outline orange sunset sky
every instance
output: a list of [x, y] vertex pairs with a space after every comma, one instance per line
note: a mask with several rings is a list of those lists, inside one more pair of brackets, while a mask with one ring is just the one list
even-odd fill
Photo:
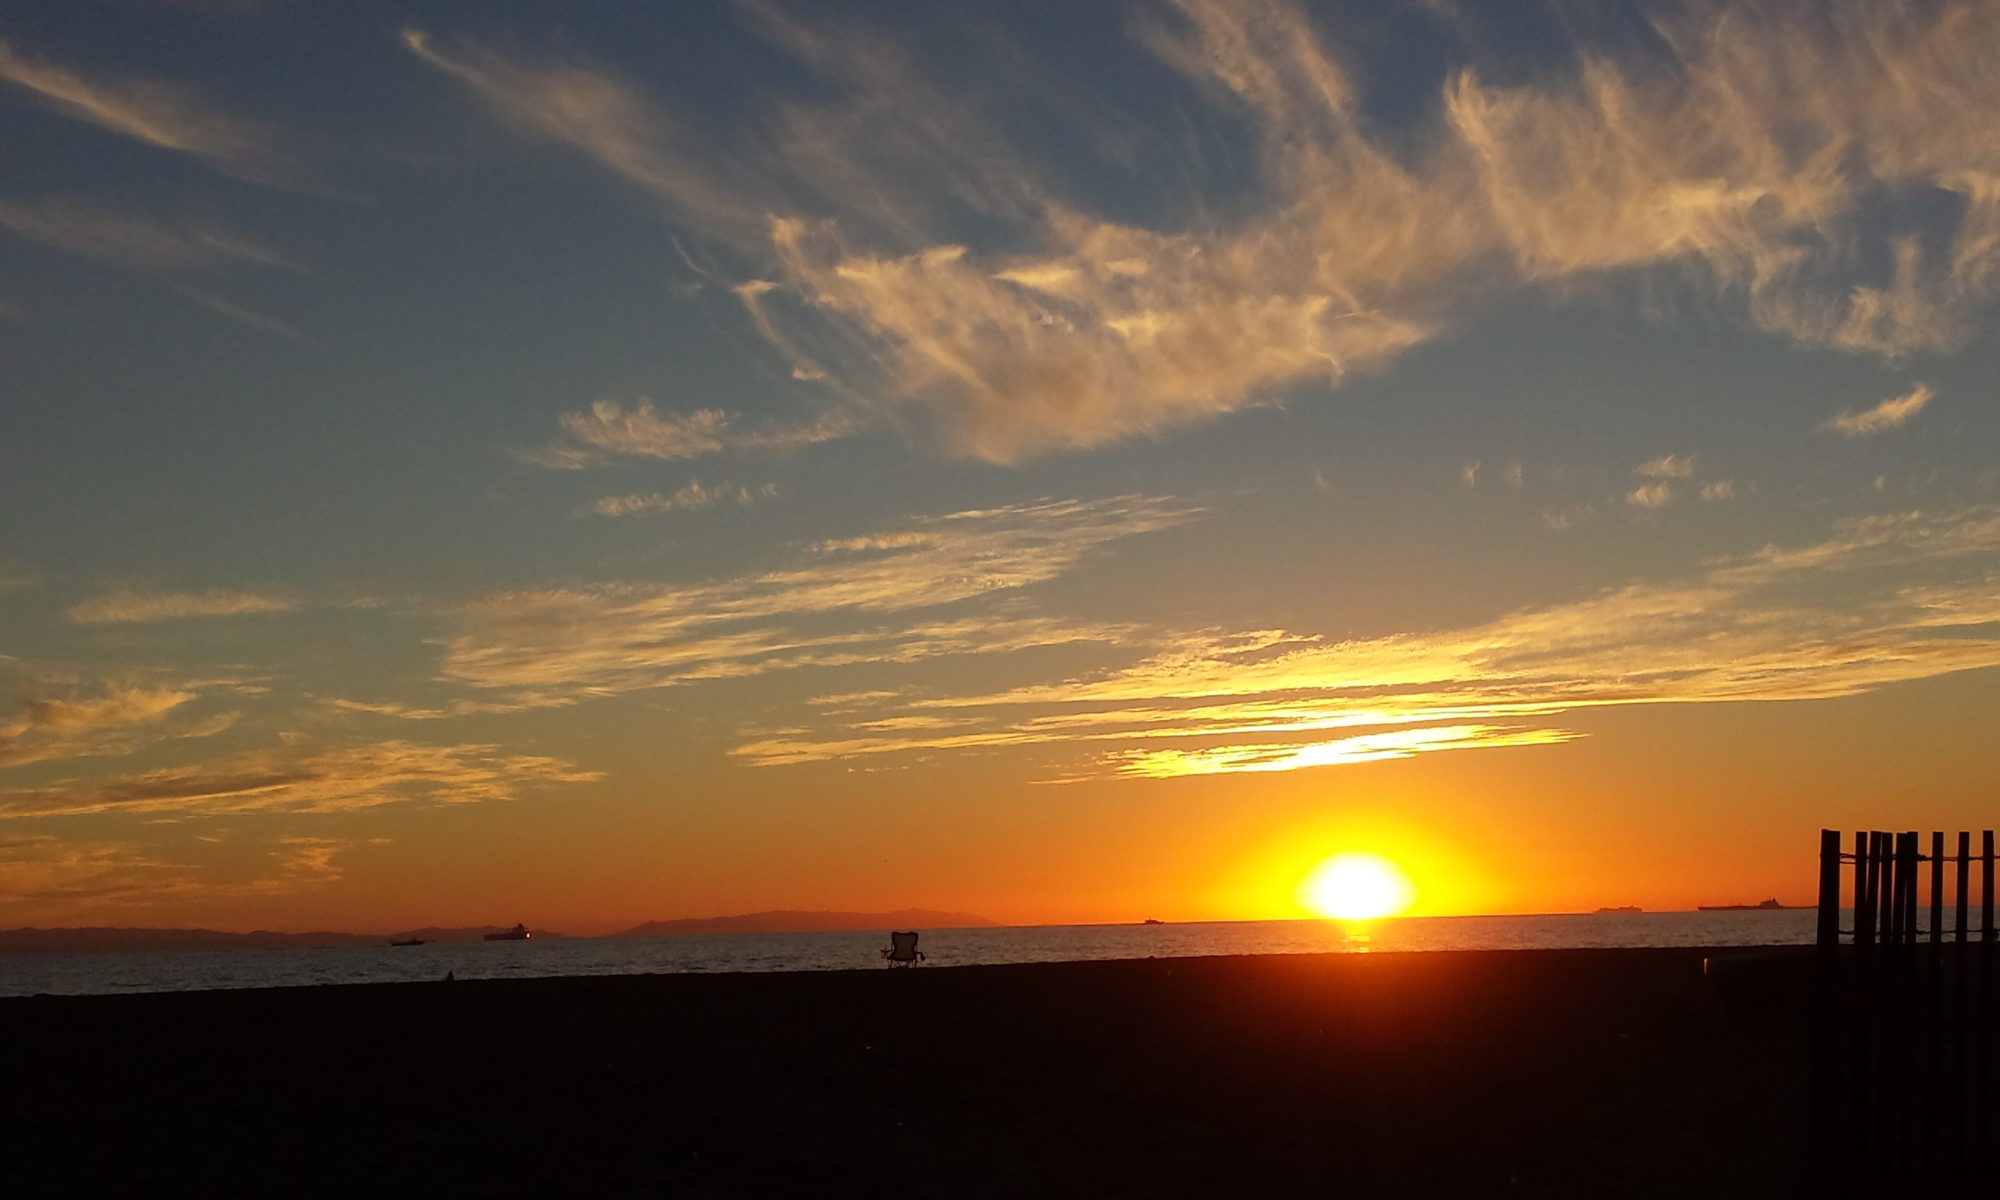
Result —
[[499, 0], [362, 5], [49, 0], [0, 18], [0, 924], [376, 930], [497, 923], [591, 935], [657, 919], [778, 909], [953, 909], [1012, 924], [1299, 917], [1298, 880], [1338, 850], [1375, 850], [1405, 866], [1424, 914], [1810, 899], [1818, 828], [1991, 828], [2000, 794], [2000, 338], [2000, 3], [1331, 3], [1189, 0], [989, 5], [757, 1], [576, 7]]

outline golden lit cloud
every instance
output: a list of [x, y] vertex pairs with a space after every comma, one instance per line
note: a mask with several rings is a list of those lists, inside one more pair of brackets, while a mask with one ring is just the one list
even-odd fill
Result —
[[[990, 652], [1104, 636], [1103, 626], [992, 614], [884, 626], [867, 622], [870, 617], [940, 607], [1016, 591], [1060, 576], [1106, 542], [1184, 523], [1196, 510], [1158, 499], [1131, 496], [1099, 501], [1051, 501], [928, 517], [889, 534], [824, 542], [808, 550], [810, 561], [799, 567], [687, 586], [607, 585], [585, 590], [495, 593], [468, 601], [454, 612], [464, 631], [446, 641], [446, 677], [478, 686], [602, 694], [683, 681], [861, 661], [908, 661], [945, 654]], [[838, 615], [863, 624], [801, 633], [796, 622]]]
[[50, 699], [33, 702], [28, 707], [26, 724], [60, 733], [132, 722], [154, 720], [195, 697], [193, 692], [160, 689], [117, 689], [100, 698], [82, 699]]
[[586, 508], [586, 512], [609, 516], [622, 516], [705, 510], [723, 504], [747, 506], [776, 495], [776, 484], [770, 484], [754, 489], [740, 485], [705, 485], [696, 479], [670, 494], [650, 493], [603, 497]]
[[496, 745], [422, 745], [398, 740], [325, 750], [289, 744], [277, 749], [247, 752], [192, 766], [162, 768], [91, 783], [62, 783], [40, 788], [0, 789], [0, 817], [18, 818], [117, 812], [140, 813], [348, 812], [403, 802], [458, 804], [511, 799], [523, 788], [596, 781], [602, 777], [553, 757], [506, 754]]
[[704, 409], [686, 413], [661, 413], [646, 399], [628, 407], [615, 400], [599, 400], [584, 412], [566, 414], [560, 419], [565, 436], [524, 454], [531, 463], [557, 469], [581, 469], [624, 458], [687, 459], [726, 450], [780, 450], [844, 436], [850, 429], [843, 419], [832, 416], [796, 424], [743, 428], [734, 416], [718, 410]]
[[1662, 507], [1673, 499], [1673, 489], [1667, 483], [1656, 483], [1635, 488], [1626, 495], [1627, 502], [1636, 507], [1649, 509]]
[[[1703, 289], [1765, 330], [1804, 342], [1889, 356], [1961, 345], [2000, 280], [2000, 158], [1989, 133], [2000, 112], [2000, 3], [1755, 5], [1659, 22], [1672, 61], [1647, 64], [1579, 43], [1568, 69], [1501, 85], [1469, 63], [1444, 84], [1434, 125], [1388, 138], [1372, 128], [1328, 27], [1281, 0], [1179, 0], [1140, 10], [1137, 40], [1250, 128], [1251, 198], [1155, 229], [1091, 215], [1064, 201], [1065, 189], [993, 127], [887, 38], [819, 28], [759, 3], [746, 7], [773, 43], [820, 76], [829, 98], [816, 105], [775, 101], [733, 139], [683, 118], [603, 69], [407, 39], [412, 51], [480, 97], [502, 123], [564, 145], [658, 197], [674, 219], [723, 240], [744, 258], [745, 278], [727, 288], [793, 373], [848, 405], [847, 422], [894, 418], [965, 455], [1002, 462], [1186, 426], [1387, 362], [1509, 290], [1641, 270]], [[579, 465], [631, 435], [614, 418], [542, 453], [552, 465]], [[1897, 200], [1922, 191], [1952, 198], [1958, 215], [1923, 238], [1898, 218]], [[950, 204], [984, 213], [1008, 236], [977, 249], [937, 234]], [[692, 453], [702, 431], [676, 426], [665, 447]]]
[[1934, 396], [1933, 389], [1926, 385], [1920, 385], [1907, 394], [1885, 400], [1874, 407], [1861, 412], [1843, 411], [1820, 425], [1821, 430], [1852, 438], [1867, 436], [1903, 426], [1923, 409]]
[[[193, 690], [113, 686], [97, 697], [48, 697], [29, 700], [16, 718], [0, 724], [0, 767], [76, 757], [127, 754], [141, 742], [132, 733], [132, 727], [157, 724], [174, 711], [198, 697]], [[203, 726], [178, 732], [180, 736], [207, 736], [216, 730]]]
[[339, 881], [338, 857], [361, 843], [359, 839], [288, 835], [260, 839], [230, 838], [240, 863], [249, 863], [247, 875], [241, 864], [227, 874], [191, 860], [193, 855], [168, 856], [160, 850], [125, 841], [48, 836], [0, 837], [0, 909], [18, 920], [48, 920], [37, 913], [62, 914], [58, 919], [75, 922], [78, 911], [123, 914], [180, 901], [289, 894]]
[[[1283, 769], [1449, 749], [1547, 744], [1576, 735], [1549, 727], [1494, 724], [1612, 705], [1824, 699], [1961, 670], [2000, 665], [2000, 639], [1992, 635], [2000, 588], [1984, 565], [2000, 547], [2000, 510], [1974, 509], [1942, 514], [1910, 513], [1846, 522], [1827, 541], [1796, 549], [1774, 547], [1714, 564], [1690, 580], [1625, 586], [1566, 604], [1519, 611], [1470, 629], [1334, 643], [1278, 631], [1192, 637], [1120, 671], [993, 694], [904, 702], [901, 712], [981, 717], [944, 726], [897, 725], [893, 698], [859, 699], [832, 734], [795, 733], [749, 740], [734, 752], [752, 763], [782, 764], [906, 751], [1004, 745], [1078, 748], [1125, 742], [1126, 748], [1093, 751], [1096, 770], [1149, 775]], [[1146, 745], [1164, 739], [1197, 743], [1167, 748]]]
[[147, 623], [188, 618], [290, 612], [298, 606], [293, 599], [237, 591], [213, 590], [203, 593], [150, 593], [122, 590], [105, 594], [73, 605], [67, 611], [69, 619], [80, 624], [125, 623]]
[[23, 838], [0, 837], [0, 911], [27, 904], [71, 905], [80, 903], [90, 907], [113, 907], [123, 904], [151, 902], [163, 894], [174, 895], [185, 891], [192, 873], [186, 865], [162, 858], [129, 843], [43, 836]]

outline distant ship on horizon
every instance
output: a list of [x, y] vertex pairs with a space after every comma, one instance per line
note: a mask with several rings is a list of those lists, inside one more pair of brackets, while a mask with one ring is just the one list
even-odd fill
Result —
[[1789, 906], [1782, 904], [1775, 898], [1768, 898], [1756, 904], [1698, 905], [1696, 911], [1759, 911], [1782, 910], [1806, 906]]
[[1635, 905], [1625, 905], [1621, 906], [1610, 906], [1600, 907], [1595, 910], [1595, 914], [1642, 914], [1645, 909]]
[[533, 936], [522, 924], [518, 924], [509, 930], [484, 935], [484, 940], [491, 941], [528, 940]]

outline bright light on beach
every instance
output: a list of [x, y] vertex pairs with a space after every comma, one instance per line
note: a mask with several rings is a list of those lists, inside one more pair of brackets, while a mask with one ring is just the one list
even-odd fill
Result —
[[1297, 895], [1303, 906], [1328, 918], [1347, 920], [1366, 920], [1395, 915], [1407, 909], [1416, 898], [1416, 888], [1402, 869], [1393, 862], [1375, 853], [1345, 852], [1322, 861], [1301, 882]]

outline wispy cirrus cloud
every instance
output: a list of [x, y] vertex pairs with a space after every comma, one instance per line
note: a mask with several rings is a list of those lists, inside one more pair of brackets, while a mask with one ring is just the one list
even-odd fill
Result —
[[184, 271], [240, 266], [297, 269], [295, 264], [281, 252], [244, 235], [217, 227], [177, 227], [146, 217], [116, 212], [92, 201], [69, 197], [45, 199], [37, 204], [0, 203], [0, 226], [28, 239], [63, 250], [136, 269]]
[[239, 591], [213, 590], [202, 593], [172, 593], [120, 590], [107, 593], [72, 605], [67, 611], [68, 618], [77, 624], [146, 623], [202, 617], [279, 613], [292, 611], [299, 606], [292, 598]]
[[753, 488], [742, 485], [705, 485], [696, 479], [669, 494], [649, 493], [602, 497], [582, 511], [607, 516], [623, 516], [706, 510], [721, 505], [748, 506], [777, 495], [775, 483]]
[[1062, 576], [1098, 548], [1118, 539], [1183, 524], [1197, 514], [1193, 507], [1150, 497], [1128, 496], [1096, 501], [1049, 501], [928, 517], [887, 533], [826, 541], [807, 549], [800, 566], [683, 586], [625, 584], [573, 590], [494, 593], [465, 602], [452, 613], [462, 630], [446, 640], [443, 673], [448, 679], [484, 688], [522, 689], [532, 693], [603, 694], [701, 679], [864, 661], [907, 661], [947, 654], [989, 653], [1110, 635], [1103, 626], [1011, 613], [948, 614], [884, 624], [882, 618], [1004, 596]]
[[333, 813], [357, 811], [395, 803], [462, 804], [511, 799], [523, 789], [600, 780], [602, 775], [551, 757], [510, 754], [491, 744], [425, 745], [400, 740], [320, 749], [296, 744], [238, 754], [192, 766], [160, 768], [88, 783], [67, 782], [39, 788], [0, 789], [0, 819], [107, 813], [222, 814], [256, 812]]
[[[1364, 93], [1322, 23], [1282, 0], [1166, 0], [1141, 8], [1135, 37], [1223, 116], [1246, 126], [1254, 187], [1211, 198], [1191, 170], [1179, 213], [1151, 228], [1078, 210], [1054, 168], [1015, 147], [981, 102], [938, 103], [958, 89], [890, 38], [813, 25], [764, 4], [746, 6], [773, 43], [820, 77], [828, 101], [771, 101], [737, 130], [703, 130], [608, 69], [409, 38], [412, 51], [480, 97], [503, 124], [565, 146], [657, 196], [673, 219], [723, 240], [744, 258], [752, 323], [801, 378], [821, 380], [861, 414], [932, 429], [954, 452], [1001, 462], [1181, 427], [1272, 400], [1287, 388], [1382, 365], [1511, 290], [1640, 272], [1662, 273], [1739, 310], [1755, 326], [1802, 342], [1888, 356], [1960, 346], [2000, 284], [2000, 155], [1988, 133], [2000, 110], [2000, 2], [1698, 6], [1660, 18], [1664, 62], [1579, 41], [1569, 64], [1497, 85], [1471, 56], [1443, 84], [1432, 124], [1385, 134], [1370, 125]], [[1956, 214], [1914, 225], [1898, 202], [1918, 192], [1950, 195]], [[974, 248], [939, 233], [961, 209], [979, 213], [994, 234]]]
[[777, 451], [834, 439], [851, 432], [851, 421], [832, 415], [804, 422], [746, 427], [737, 416], [715, 409], [660, 413], [648, 399], [627, 405], [615, 400], [599, 400], [586, 410], [561, 416], [562, 436], [522, 455], [531, 463], [555, 469], [579, 469], [630, 458], [681, 460], [728, 450]]
[[282, 252], [251, 237], [216, 226], [178, 226], [144, 216], [117, 212], [90, 201], [68, 197], [45, 199], [35, 204], [0, 202], [0, 227], [31, 241], [135, 271], [158, 273], [174, 278], [173, 290], [200, 306], [242, 324], [302, 342], [311, 341], [287, 323], [186, 282], [189, 278], [235, 268], [300, 270], [299, 266]]
[[[0, 911], [22, 914], [15, 919], [46, 920], [33, 914], [43, 913], [74, 923], [78, 911], [128, 915], [178, 901], [288, 894], [336, 882], [341, 876], [339, 856], [364, 843], [362, 839], [289, 835], [257, 839], [235, 838], [233, 848], [238, 866], [226, 876], [186, 855], [170, 855], [157, 848], [128, 841], [39, 835], [0, 837]], [[246, 863], [252, 868], [246, 878], [242, 868]]]
[[[43, 696], [26, 700], [13, 718], [0, 722], [0, 768], [50, 760], [129, 753], [142, 742], [135, 734], [135, 727], [156, 725], [199, 695], [192, 689], [110, 686], [99, 695]], [[175, 731], [182, 736], [200, 735], [186, 729]]]
[[1869, 436], [1901, 427], [1923, 410], [1934, 396], [1934, 390], [1927, 385], [1918, 385], [1911, 392], [1885, 400], [1871, 408], [1860, 412], [1844, 411], [1830, 418], [1819, 427], [1821, 431], [1834, 433], [1850, 438]]
[[[1943, 513], [1909, 513], [1845, 522], [1824, 542], [1797, 548], [1776, 547], [1718, 562], [1682, 581], [1630, 585], [1564, 604], [1520, 611], [1472, 628], [1338, 643], [1279, 631], [1135, 638], [1170, 648], [1105, 674], [993, 693], [916, 701], [863, 697], [816, 733], [795, 732], [749, 739], [732, 752], [751, 763], [769, 765], [977, 747], [1040, 747], [1046, 755], [1089, 757], [1080, 773], [1152, 775], [1282, 769], [1450, 749], [1553, 744], [1576, 734], [1545, 722], [1552, 716], [1604, 706], [1820, 699], [1857, 694], [1893, 683], [2000, 664], [2000, 586], [1989, 566], [2000, 545], [2000, 510], [1985, 508]], [[947, 728], [892, 723], [898, 714], [954, 717]]]
[[0, 39], [0, 79], [25, 90], [44, 108], [151, 146], [198, 157], [222, 172], [256, 183], [288, 187], [300, 187], [305, 175], [286, 148], [286, 137], [271, 125], [231, 113], [188, 86], [135, 75], [82, 70], [24, 53]]

